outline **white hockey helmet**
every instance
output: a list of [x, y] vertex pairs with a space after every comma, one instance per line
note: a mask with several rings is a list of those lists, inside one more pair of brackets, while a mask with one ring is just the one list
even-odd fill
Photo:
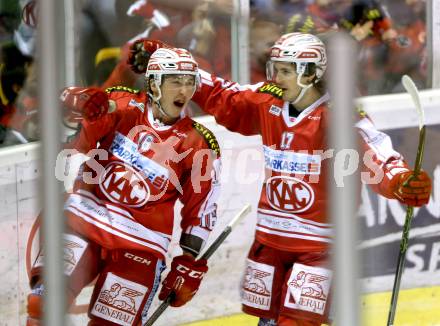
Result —
[[[274, 76], [273, 62], [290, 62], [296, 64], [296, 70], [298, 74], [298, 81], [306, 72], [309, 64], [314, 64], [315, 68], [316, 78], [315, 82], [322, 78], [327, 66], [327, 57], [324, 43], [319, 38], [312, 34], [296, 33], [289, 33], [280, 37], [271, 48], [270, 59], [267, 64], [267, 78], [272, 81]], [[303, 87], [306, 85], [299, 84]]]
[[195, 76], [195, 81], [196, 89], [200, 84], [200, 75], [198, 69], [198, 65], [189, 51], [181, 48], [159, 48], [150, 57], [147, 67], [146, 74], [147, 79], [153, 78], [157, 86], [160, 87], [162, 80], [162, 76], [167, 75], [174, 75], [178, 74]]

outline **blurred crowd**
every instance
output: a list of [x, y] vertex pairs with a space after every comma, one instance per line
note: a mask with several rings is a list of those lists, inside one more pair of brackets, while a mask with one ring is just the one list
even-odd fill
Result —
[[[339, 30], [346, 30], [359, 44], [359, 78], [358, 91], [361, 96], [402, 92], [400, 79], [403, 74], [409, 74], [420, 88], [427, 87], [426, 30], [425, 0], [250, 0], [249, 36], [250, 82], [254, 83], [265, 80], [265, 64], [270, 46], [284, 33], [297, 31], [318, 34]], [[92, 85], [105, 88], [119, 85], [135, 88], [145, 87], [142, 76], [134, 74], [126, 63], [130, 45], [135, 39], [148, 37], [161, 40], [171, 45], [186, 48], [191, 51], [202, 68], [226, 79], [231, 78], [231, 22], [234, 18], [234, 0], [187, 0], [183, 1], [161, 0], [83, 0], [74, 2], [78, 13], [76, 20], [77, 29], [78, 57], [75, 68], [77, 85]], [[38, 0], [2, 0], [0, 8], [0, 146], [29, 142], [39, 139], [38, 116], [36, 94], [37, 90], [34, 63], [36, 59], [35, 38], [37, 24]], [[189, 114], [198, 115], [198, 109], [191, 106]], [[66, 125], [72, 127], [70, 121], [65, 121]]]

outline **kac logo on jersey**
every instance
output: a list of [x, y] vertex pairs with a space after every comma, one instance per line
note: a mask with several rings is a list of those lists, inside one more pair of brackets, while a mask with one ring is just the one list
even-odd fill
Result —
[[110, 201], [132, 207], [140, 207], [146, 204], [150, 196], [150, 190], [148, 185], [141, 175], [129, 165], [119, 162], [111, 162], [106, 167], [104, 173], [101, 174], [99, 186], [102, 192]]
[[310, 208], [314, 201], [314, 190], [306, 183], [298, 179], [292, 177], [276, 176], [267, 180], [266, 187], [266, 193], [269, 204], [274, 208], [281, 211], [285, 211], [291, 213], [297, 213], [305, 211]]

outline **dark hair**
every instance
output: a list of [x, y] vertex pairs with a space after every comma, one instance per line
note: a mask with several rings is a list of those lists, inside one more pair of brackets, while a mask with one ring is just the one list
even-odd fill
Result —
[[24, 83], [28, 73], [27, 68], [32, 62], [32, 58], [23, 55], [19, 50], [13, 42], [1, 45], [3, 46], [0, 49], [0, 65], [2, 65], [0, 83], [4, 94], [9, 102], [13, 102], [16, 98], [18, 94], [14, 88], [15, 86], [22, 87]]

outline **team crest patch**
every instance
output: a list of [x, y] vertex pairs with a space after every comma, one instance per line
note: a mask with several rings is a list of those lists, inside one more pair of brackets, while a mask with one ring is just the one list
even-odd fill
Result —
[[270, 83], [272, 84], [266, 84], [261, 87], [260, 87], [258, 91], [261, 93], [268, 93], [278, 98], [282, 98], [283, 94], [283, 90], [279, 87], [277, 85]]
[[266, 264], [258, 263], [248, 259], [246, 268], [242, 283], [241, 298], [243, 304], [252, 307], [264, 310], [270, 310], [271, 298], [274, 273], [274, 267]]
[[331, 283], [332, 273], [330, 270], [324, 268], [304, 265], [296, 263], [293, 268], [287, 284], [288, 286], [288, 291], [286, 291], [286, 295], [284, 305], [290, 308], [307, 311], [319, 314], [324, 315], [330, 287]]
[[137, 108], [143, 113], [145, 109], [145, 104], [143, 103], [138, 102], [133, 99], [131, 99], [128, 105], [131, 106], [133, 106]]
[[106, 93], [110, 93], [114, 91], [125, 91], [130, 93], [137, 94], [140, 92], [139, 90], [124, 86], [115, 86], [107, 88], [105, 90]]
[[282, 111], [283, 110], [279, 107], [274, 105], [272, 105], [269, 110], [269, 114], [270, 112], [271, 114], [279, 117]]
[[202, 135], [208, 145], [208, 147], [212, 150], [218, 155], [220, 155], [220, 147], [216, 139], [216, 138], [212, 132], [201, 124], [195, 122], [194, 121], [193, 126], [198, 132], [198, 133]]
[[148, 291], [148, 288], [139, 284], [122, 278], [110, 273], [108, 273], [104, 284], [98, 297], [91, 310], [91, 314], [99, 317], [119, 325], [133, 325], [134, 320], [144, 298]]

